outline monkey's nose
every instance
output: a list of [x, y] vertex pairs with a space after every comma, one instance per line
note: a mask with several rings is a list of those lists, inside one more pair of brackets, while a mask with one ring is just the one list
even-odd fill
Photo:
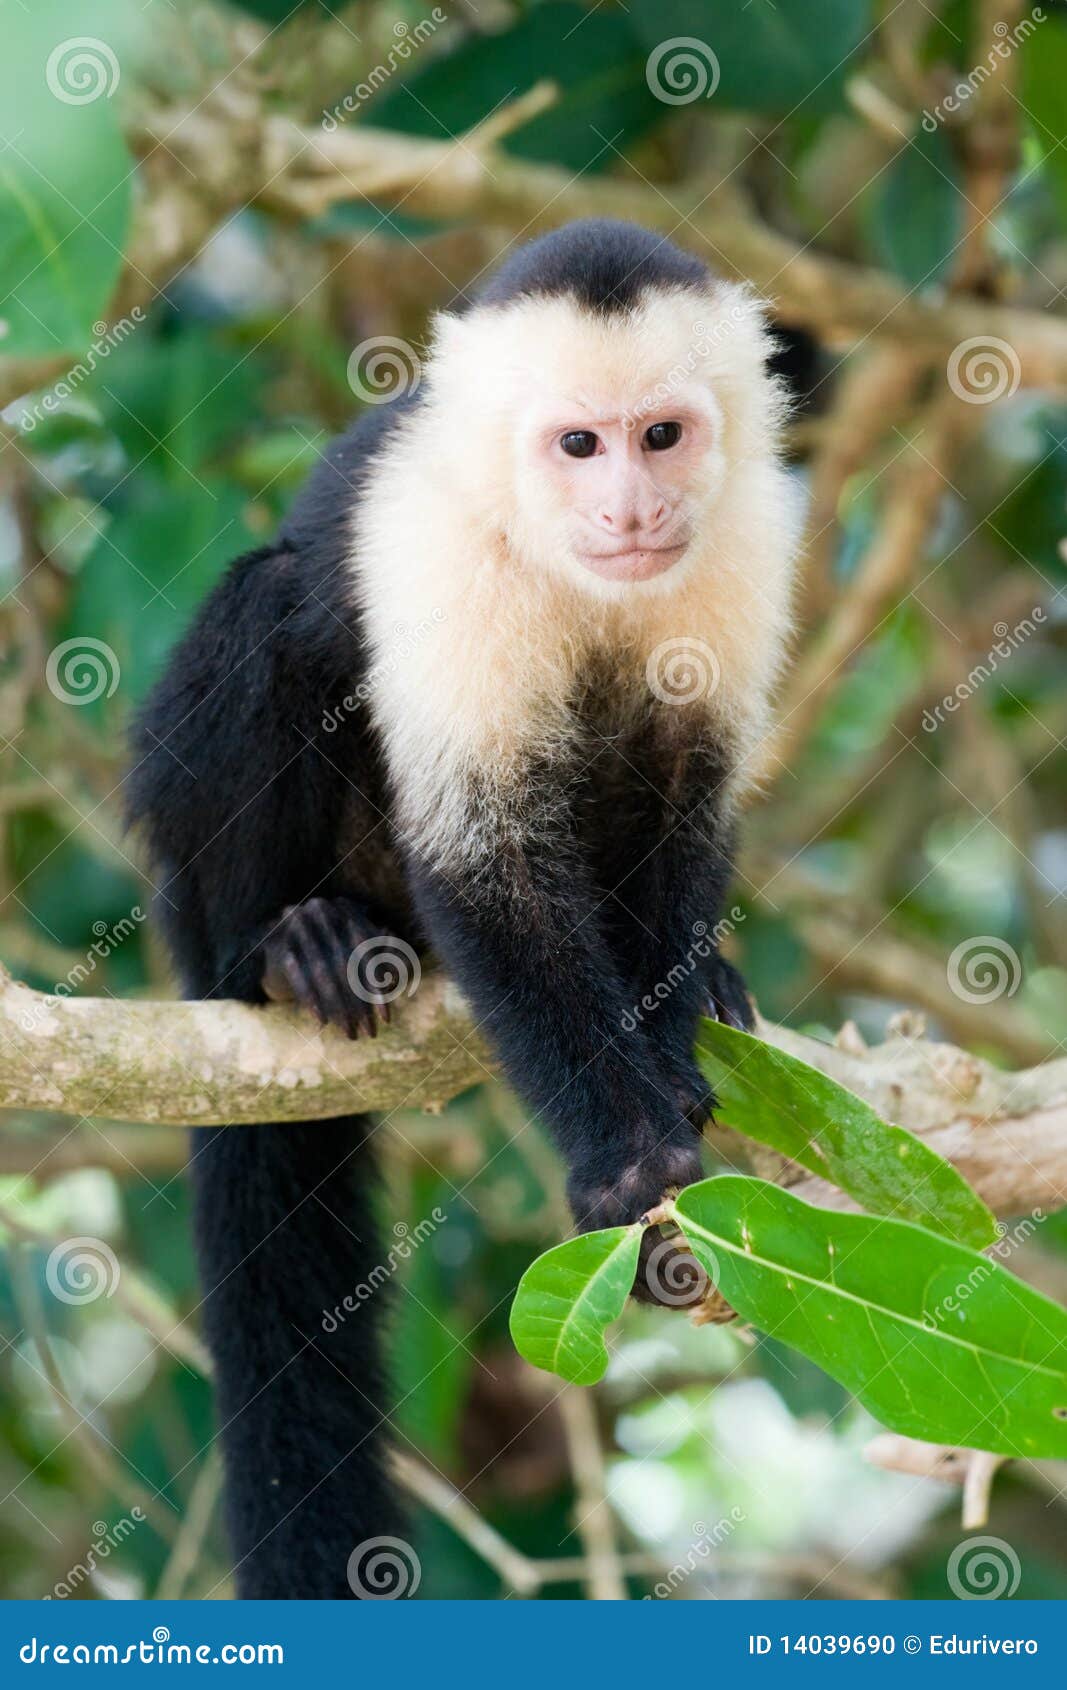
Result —
[[667, 513], [665, 502], [659, 501], [650, 510], [637, 505], [628, 505], [621, 507], [605, 507], [597, 513], [597, 524], [612, 534], [631, 535], [639, 532], [653, 533], [661, 526]]

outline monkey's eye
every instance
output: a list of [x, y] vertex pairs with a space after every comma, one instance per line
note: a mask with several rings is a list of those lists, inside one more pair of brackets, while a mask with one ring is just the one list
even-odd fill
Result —
[[675, 421], [654, 423], [646, 430], [643, 443], [648, 450], [663, 451], [672, 448], [681, 438], [682, 430], [681, 425]]
[[585, 458], [594, 454], [599, 443], [598, 438], [594, 432], [582, 430], [569, 432], [563, 435], [560, 442], [561, 448], [566, 454], [575, 458]]

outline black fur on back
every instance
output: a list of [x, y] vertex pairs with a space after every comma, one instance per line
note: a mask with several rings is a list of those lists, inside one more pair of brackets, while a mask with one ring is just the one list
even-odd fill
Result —
[[516, 249], [475, 297], [477, 305], [505, 305], [522, 298], [571, 296], [583, 309], [603, 313], [631, 310], [650, 289], [706, 289], [710, 271], [700, 260], [682, 251], [665, 237], [626, 221], [592, 218], [568, 224]]

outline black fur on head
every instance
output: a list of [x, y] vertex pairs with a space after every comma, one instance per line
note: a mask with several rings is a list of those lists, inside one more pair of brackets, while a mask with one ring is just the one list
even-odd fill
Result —
[[505, 305], [521, 298], [571, 296], [585, 309], [603, 313], [632, 309], [650, 289], [706, 288], [710, 276], [706, 265], [659, 235], [636, 224], [604, 218], [592, 218], [570, 223], [515, 250], [476, 296], [476, 305]]

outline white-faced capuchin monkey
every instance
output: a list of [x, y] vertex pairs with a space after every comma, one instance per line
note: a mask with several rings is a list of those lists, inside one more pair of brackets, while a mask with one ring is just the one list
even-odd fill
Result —
[[[516, 250], [474, 299], [437, 320], [418, 390], [370, 410], [328, 450], [274, 541], [234, 562], [179, 645], [139, 721], [129, 793], [164, 893], [159, 908], [187, 995], [261, 1002], [285, 994], [353, 1037], [376, 1033], [381, 993], [360, 969], [381, 936], [433, 952], [460, 986], [516, 1092], [556, 1134], [579, 1229], [632, 1221], [701, 1174], [700, 1131], [713, 1102], [692, 1057], [699, 1014], [752, 1024], [742, 979], [716, 951], [691, 967], [695, 934], [712, 933], [729, 882], [738, 799], [754, 778], [786, 635], [798, 519], [796, 495], [776, 456], [783, 408], [759, 305], [662, 238], [620, 222], [575, 223]], [[348, 1560], [361, 1543], [402, 1529], [382, 1458], [386, 1392], [379, 1291], [328, 1335], [321, 1318], [380, 1264], [369, 1118], [198, 1130], [191, 1159], [206, 1335], [214, 1358], [236, 1586], [243, 1597], [349, 1597]]]

